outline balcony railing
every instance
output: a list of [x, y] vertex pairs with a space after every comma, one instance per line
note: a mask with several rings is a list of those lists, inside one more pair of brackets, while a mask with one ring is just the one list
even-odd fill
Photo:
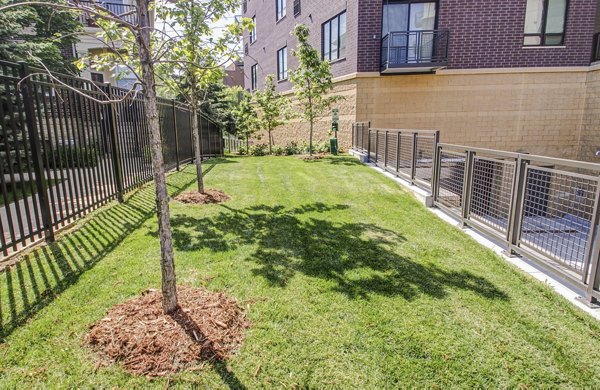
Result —
[[592, 62], [595, 62], [600, 61], [600, 33], [596, 33], [594, 36], [593, 43], [593, 45]]
[[[97, 6], [101, 7], [114, 14], [120, 17], [124, 21], [133, 24], [137, 24], [137, 18], [136, 7], [131, 4], [115, 3], [99, 1], [87, 1], [79, 1], [82, 5], [89, 6]], [[82, 15], [82, 22], [89, 27], [97, 27], [92, 18], [89, 17], [89, 15]]]
[[390, 32], [382, 38], [381, 53], [381, 69], [382, 73], [392, 73], [428, 71], [447, 65], [448, 50], [449, 42], [449, 30], [427, 30], [425, 31], [398, 31]]

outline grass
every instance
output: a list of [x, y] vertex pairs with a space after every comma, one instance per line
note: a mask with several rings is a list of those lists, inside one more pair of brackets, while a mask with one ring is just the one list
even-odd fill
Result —
[[[6, 194], [8, 203], [16, 201], [29, 197], [32, 193], [37, 191], [36, 182], [25, 181], [23, 182], [19, 182], [15, 183], [16, 193], [14, 192], [11, 184], [9, 183], [6, 184]], [[61, 183], [63, 180], [49, 179], [47, 183], [48, 188]], [[5, 206], [5, 200], [0, 191], [0, 206]]]
[[[114, 305], [160, 283], [159, 255], [151, 187], [143, 188], [122, 203], [101, 210], [81, 223], [77, 231], [62, 236], [57, 243], [29, 253], [19, 265], [0, 274], [1, 343], [0, 348], [0, 388], [25, 387], [188, 387], [196, 385], [202, 388], [313, 387], [599, 387], [600, 324], [552, 292], [549, 288], [523, 274], [455, 228], [440, 221], [392, 181], [347, 157], [304, 162], [294, 157], [224, 158], [213, 162], [206, 179], [207, 186], [222, 189], [234, 198], [225, 204], [196, 207], [171, 203], [178, 283], [225, 291], [246, 305], [253, 325], [239, 354], [225, 364], [208, 365], [200, 372], [182, 372], [168, 379], [151, 380], [130, 376], [118, 366], [96, 367], [96, 356], [81, 344], [88, 327]], [[194, 188], [193, 168], [169, 177], [171, 193]]]

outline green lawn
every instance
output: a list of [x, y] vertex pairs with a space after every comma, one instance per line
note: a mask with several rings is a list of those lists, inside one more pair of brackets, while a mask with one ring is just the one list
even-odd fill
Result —
[[[224, 158], [207, 165], [206, 186], [224, 190], [234, 198], [225, 204], [195, 207], [172, 203], [172, 212], [178, 283], [226, 291], [247, 306], [252, 325], [240, 352], [226, 364], [207, 365], [203, 371], [181, 373], [170, 378], [170, 386], [210, 388], [305, 387], [520, 387], [600, 387], [600, 324], [566, 302], [542, 284], [521, 273], [456, 229], [436, 218], [393, 181], [347, 157], [305, 162], [293, 157]], [[101, 318], [114, 305], [160, 283], [159, 255], [151, 187], [147, 187], [130, 196], [125, 203], [106, 208], [86, 219], [76, 233], [65, 234], [57, 243], [31, 253], [17, 266], [0, 274], [0, 388], [25, 387], [165, 387], [168, 379], [152, 380], [130, 376], [117, 366], [97, 367], [95, 354], [81, 345], [88, 326]], [[194, 188], [193, 168], [189, 168], [169, 178], [172, 193]]]

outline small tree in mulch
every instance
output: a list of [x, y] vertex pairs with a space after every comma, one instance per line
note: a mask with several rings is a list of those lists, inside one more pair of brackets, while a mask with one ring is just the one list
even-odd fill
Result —
[[[239, 305], [221, 293], [215, 294], [205, 290], [180, 287], [177, 294], [173, 245], [170, 221], [170, 212], [166, 182], [157, 101], [156, 68], [176, 60], [167, 58], [165, 53], [176, 45], [175, 36], [161, 41], [157, 36], [164, 36], [164, 32], [153, 27], [151, 18], [157, 7], [165, 5], [148, 0], [135, 0], [135, 20], [128, 17], [131, 13], [119, 14], [104, 7], [104, 3], [68, 0], [64, 2], [35, 1], [19, 2], [0, 5], [0, 14], [20, 7], [37, 6], [60, 12], [72, 12], [90, 19], [99, 29], [98, 37], [107, 50], [88, 60], [103, 68], [126, 67], [137, 79], [136, 86], [118, 100], [114, 100], [99, 87], [93, 91], [79, 90], [48, 73], [47, 77], [60, 86], [102, 104], [121, 102], [138, 93], [137, 86], [141, 86], [148, 128], [157, 209], [162, 285], [161, 291], [152, 291], [140, 298], [131, 300], [115, 307], [91, 329], [88, 339], [89, 343], [112, 362], [120, 362], [132, 372], [149, 375], [163, 375], [189, 366], [202, 359], [215, 359], [226, 358], [238, 348], [243, 338], [243, 331], [248, 325], [243, 312]], [[177, 60], [199, 69], [202, 65]], [[221, 1], [214, 0], [216, 6], [221, 6]], [[191, 0], [202, 4], [206, 2], [199, 0]], [[25, 82], [21, 88], [28, 88]]]
[[300, 112], [301, 117], [308, 122], [310, 126], [309, 145], [309, 153], [311, 157], [313, 153], [313, 142], [314, 122], [319, 117], [336, 102], [344, 98], [338, 95], [329, 95], [333, 89], [332, 75], [329, 62], [322, 59], [319, 53], [309, 42], [310, 32], [308, 26], [301, 24], [297, 24], [292, 33], [296, 38], [298, 42], [297, 48], [291, 52], [298, 59], [299, 63], [296, 69], [291, 72], [290, 80], [293, 84], [296, 97], [299, 102]]
[[254, 107], [254, 103], [251, 94], [246, 91], [242, 90], [239, 93], [239, 101], [233, 112], [233, 115], [235, 119], [237, 128], [237, 135], [246, 139], [246, 153], [249, 153], [249, 138], [255, 135], [260, 130], [260, 124], [257, 112]]
[[244, 338], [245, 329], [250, 325], [242, 308], [237, 302], [223, 293], [215, 293], [202, 288], [192, 288], [180, 286], [178, 290], [179, 306], [176, 311], [169, 316], [163, 315], [161, 294], [155, 290], [148, 290], [140, 297], [127, 301], [112, 308], [104, 318], [92, 326], [85, 340], [103, 359], [96, 364], [100, 366], [112, 362], [118, 362], [128, 371], [134, 374], [152, 377], [169, 375], [183, 369], [191, 369], [201, 366], [204, 362], [228, 358], [239, 349]]
[[[240, 23], [232, 23], [218, 35], [213, 25], [235, 11], [238, 6], [238, 0], [191, 0], [172, 2], [170, 6], [159, 7], [158, 13], [161, 19], [173, 26], [175, 31], [166, 38], [161, 39], [161, 45], [165, 46], [164, 57], [161, 68], [162, 80], [165, 87], [184, 100], [190, 108], [192, 117], [191, 128], [197, 176], [197, 186], [199, 195], [205, 193], [203, 177], [200, 131], [200, 106], [206, 100], [210, 85], [222, 79], [223, 74], [222, 65], [236, 55], [235, 48], [243, 29], [251, 24], [251, 20], [246, 18]], [[188, 204], [195, 198], [205, 204], [209, 200], [215, 202], [220, 196], [216, 198], [209, 196], [187, 196]]]
[[289, 99], [284, 96], [282, 96], [276, 91], [274, 81], [273, 75], [268, 75], [265, 80], [265, 87], [263, 91], [257, 91], [255, 94], [255, 99], [260, 110], [259, 123], [261, 128], [267, 130], [269, 141], [269, 154], [272, 154], [272, 148], [273, 142], [272, 131], [279, 126], [285, 125], [291, 116]]

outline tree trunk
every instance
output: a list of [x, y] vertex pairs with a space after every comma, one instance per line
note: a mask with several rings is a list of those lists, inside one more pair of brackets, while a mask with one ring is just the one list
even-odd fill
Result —
[[273, 154], [272, 153], [272, 141], [271, 130], [272, 129], [268, 128], [269, 145], [269, 155]]
[[194, 146], [195, 160], [196, 169], [197, 175], [197, 185], [199, 193], [204, 193], [204, 188], [202, 166], [201, 143], [200, 134], [200, 130], [198, 114], [197, 110], [196, 93], [195, 88], [192, 88], [191, 97], [191, 106], [193, 119], [192, 122], [192, 134]]
[[313, 145], [312, 141], [313, 137], [313, 127], [314, 117], [312, 107], [312, 97], [310, 89], [311, 87], [310, 79], [308, 79], [307, 82], [307, 90], [309, 91], [308, 96], [308, 107], [310, 114], [310, 124], [309, 145], [309, 154], [312, 158], [313, 152]]
[[249, 152], [249, 137], [250, 136], [246, 135], [246, 153], [247, 155], [251, 154]]
[[169, 207], [163, 158], [155, 81], [154, 65], [150, 39], [150, 25], [149, 0], [137, 0], [137, 14], [140, 25], [140, 33], [136, 36], [141, 66], [141, 73], [146, 95], [144, 101], [149, 130], [153, 175], [155, 183], [158, 223], [161, 254], [162, 287], [163, 299], [163, 309], [166, 314], [173, 312], [177, 307], [176, 282], [171, 232]]
[[310, 127], [309, 144], [309, 155], [312, 156], [313, 154], [313, 120], [311, 119], [310, 123]]

